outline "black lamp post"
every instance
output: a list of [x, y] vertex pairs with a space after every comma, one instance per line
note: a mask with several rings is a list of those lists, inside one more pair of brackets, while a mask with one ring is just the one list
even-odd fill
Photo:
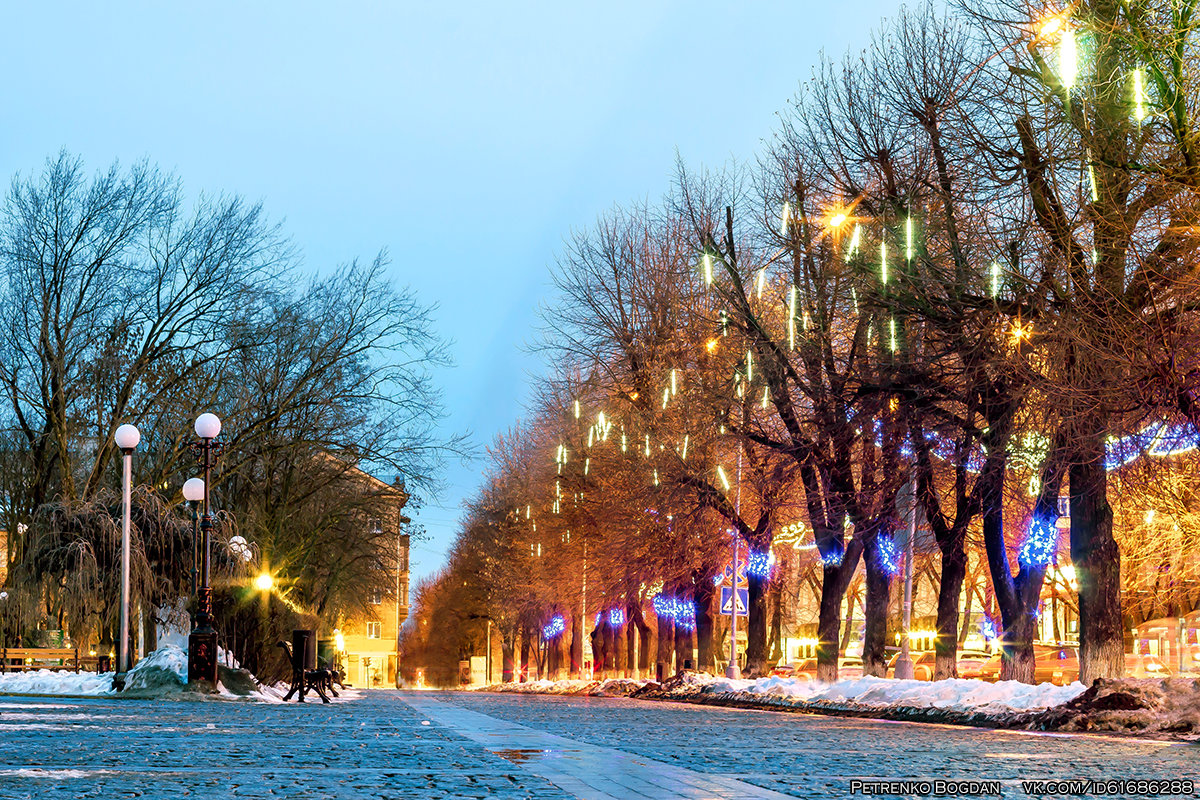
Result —
[[[191, 592], [194, 597], [197, 593], [199, 585], [198, 579], [201, 559], [198, 505], [204, 499], [205, 481], [200, 478], [191, 478], [183, 483], [182, 492], [191, 512], [193, 538], [192, 542], [191, 581]], [[193, 630], [195, 625], [193, 621]]]
[[217, 683], [217, 634], [212, 624], [212, 589], [210, 583], [210, 556], [211, 534], [213, 525], [210, 502], [210, 472], [215, 458], [220, 456], [222, 445], [213, 441], [220, 433], [221, 421], [215, 414], [204, 413], [197, 418], [194, 429], [201, 441], [191, 444], [192, 449], [203, 469], [203, 489], [202, 512], [199, 523], [199, 550], [200, 559], [197, 613], [194, 627], [189, 637], [188, 669], [189, 683], [203, 681], [215, 688]]

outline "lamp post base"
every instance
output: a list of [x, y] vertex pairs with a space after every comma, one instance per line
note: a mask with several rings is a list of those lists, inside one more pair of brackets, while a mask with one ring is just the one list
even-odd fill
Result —
[[217, 634], [214, 629], [201, 627], [191, 632], [188, 641], [188, 684], [194, 684], [200, 681], [207, 682], [216, 688], [218, 676], [217, 667]]
[[906, 655], [902, 655], [897, 661], [894, 670], [894, 679], [911, 680], [914, 678], [914, 666], [912, 660]]

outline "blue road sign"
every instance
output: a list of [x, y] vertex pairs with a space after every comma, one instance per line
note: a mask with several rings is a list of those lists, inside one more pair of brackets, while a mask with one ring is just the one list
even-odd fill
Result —
[[720, 613], [723, 615], [730, 615], [733, 598], [736, 596], [738, 616], [748, 616], [749, 594], [748, 588], [738, 588], [735, 596], [730, 586], [721, 587], [720, 604]]

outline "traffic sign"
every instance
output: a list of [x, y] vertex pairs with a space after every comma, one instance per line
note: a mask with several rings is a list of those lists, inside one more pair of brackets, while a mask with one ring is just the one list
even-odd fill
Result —
[[720, 613], [723, 615], [730, 615], [734, 597], [736, 597], [737, 607], [737, 616], [748, 616], [749, 596], [749, 592], [748, 588], [740, 588], [736, 589], [736, 596], [732, 587], [725, 586], [721, 587], [720, 604]]
[[[749, 551], [744, 542], [739, 541], [738, 548], [738, 557], [737, 584], [739, 588], [744, 588], [748, 589], [747, 569], [749, 557]], [[721, 577], [720, 585], [724, 587], [728, 587], [732, 585], [733, 566], [732, 559], [725, 566], [723, 573]]]

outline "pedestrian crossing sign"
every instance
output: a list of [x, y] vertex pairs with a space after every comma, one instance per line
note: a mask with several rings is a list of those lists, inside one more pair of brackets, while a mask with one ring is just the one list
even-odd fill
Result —
[[736, 597], [737, 611], [737, 616], [748, 616], [749, 595], [748, 588], [738, 588], [735, 593], [731, 587], [721, 586], [720, 605], [720, 613], [723, 615], [730, 615], [732, 607]]

